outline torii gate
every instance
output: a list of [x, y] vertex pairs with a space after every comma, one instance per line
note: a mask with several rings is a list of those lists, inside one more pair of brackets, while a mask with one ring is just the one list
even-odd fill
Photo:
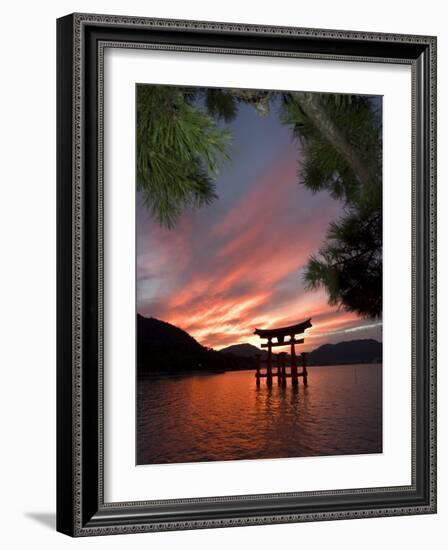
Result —
[[[304, 385], [307, 385], [306, 353], [301, 352], [302, 362], [302, 372], [298, 372], [297, 358], [295, 350], [295, 344], [304, 344], [304, 334], [305, 330], [312, 327], [311, 318], [294, 325], [275, 329], [255, 329], [254, 334], [267, 339], [267, 343], [261, 345], [262, 348], [267, 348], [268, 352], [267, 358], [263, 359], [260, 354], [256, 356], [257, 362], [257, 368], [256, 375], [257, 388], [260, 384], [260, 378], [265, 377], [267, 382], [267, 386], [271, 388], [273, 377], [277, 376], [279, 384], [286, 385], [286, 378], [291, 377], [293, 387], [298, 387], [298, 380], [299, 376], [303, 376]], [[277, 371], [273, 374], [272, 367], [272, 347], [290, 346], [290, 373], [286, 373], [286, 353], [280, 353], [277, 357]], [[261, 373], [262, 362], [266, 362], [266, 374]], [[275, 337], [276, 341], [272, 341]]]

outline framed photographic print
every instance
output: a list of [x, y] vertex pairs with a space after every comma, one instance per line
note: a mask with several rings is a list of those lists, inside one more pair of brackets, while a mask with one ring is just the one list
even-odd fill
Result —
[[432, 513], [436, 512], [436, 282], [435, 278], [436, 122], [436, 39], [432, 37], [80, 14], [58, 19], [58, 202], [58, 451], [57, 530], [77, 536]]

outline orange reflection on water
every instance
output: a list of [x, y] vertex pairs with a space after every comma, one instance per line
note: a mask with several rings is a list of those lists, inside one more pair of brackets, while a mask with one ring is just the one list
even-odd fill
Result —
[[382, 365], [357, 365], [332, 367], [309, 367], [308, 388], [301, 384], [298, 390], [279, 387], [276, 380], [270, 389], [265, 386], [265, 380], [257, 390], [253, 371], [228, 372], [224, 374], [180, 377], [138, 381], [137, 418], [137, 464], [297, 457], [327, 455], [377, 453], [382, 451]]

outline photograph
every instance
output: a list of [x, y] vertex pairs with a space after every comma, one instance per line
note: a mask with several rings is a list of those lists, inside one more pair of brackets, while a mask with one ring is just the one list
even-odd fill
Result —
[[382, 328], [383, 296], [383, 194], [382, 190], [383, 96], [283, 90], [197, 87], [138, 83], [136, 87], [135, 229], [136, 239], [136, 465], [376, 454], [383, 452], [383, 375]]

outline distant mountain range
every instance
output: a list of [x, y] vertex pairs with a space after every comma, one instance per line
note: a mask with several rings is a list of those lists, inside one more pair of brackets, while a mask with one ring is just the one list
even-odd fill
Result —
[[[254, 369], [256, 365], [255, 354], [267, 355], [267, 352], [247, 343], [233, 345], [218, 351], [204, 347], [185, 331], [173, 325], [154, 318], [146, 318], [137, 314], [137, 371], [139, 376], [147, 376], [161, 374], [172, 374], [194, 372], [224, 372], [230, 370]], [[324, 344], [308, 354], [308, 365], [332, 365], [352, 363], [366, 363], [381, 362], [382, 354], [382, 344], [373, 339], [345, 341], [337, 344]]]
[[345, 341], [335, 344], [325, 344], [309, 353], [308, 360], [308, 364], [320, 365], [366, 363], [376, 363], [382, 361], [382, 343], [372, 339], [360, 339], [358, 340]]
[[[308, 354], [307, 360], [309, 365], [329, 365], [382, 362], [382, 343], [372, 339], [360, 339], [358, 340], [345, 341], [335, 344], [325, 344], [317, 348]], [[253, 357], [257, 354], [267, 355], [267, 352], [247, 343], [230, 346], [220, 350], [220, 353], [227, 354], [231, 354], [240, 357]], [[296, 347], [297, 353], [300, 353], [300, 347]], [[285, 350], [289, 349], [285, 346]]]
[[254, 357], [258, 354], [267, 355], [267, 351], [261, 350], [255, 346], [251, 344], [247, 343], [237, 344], [221, 349], [219, 353], [227, 354], [231, 354], [240, 357]]

